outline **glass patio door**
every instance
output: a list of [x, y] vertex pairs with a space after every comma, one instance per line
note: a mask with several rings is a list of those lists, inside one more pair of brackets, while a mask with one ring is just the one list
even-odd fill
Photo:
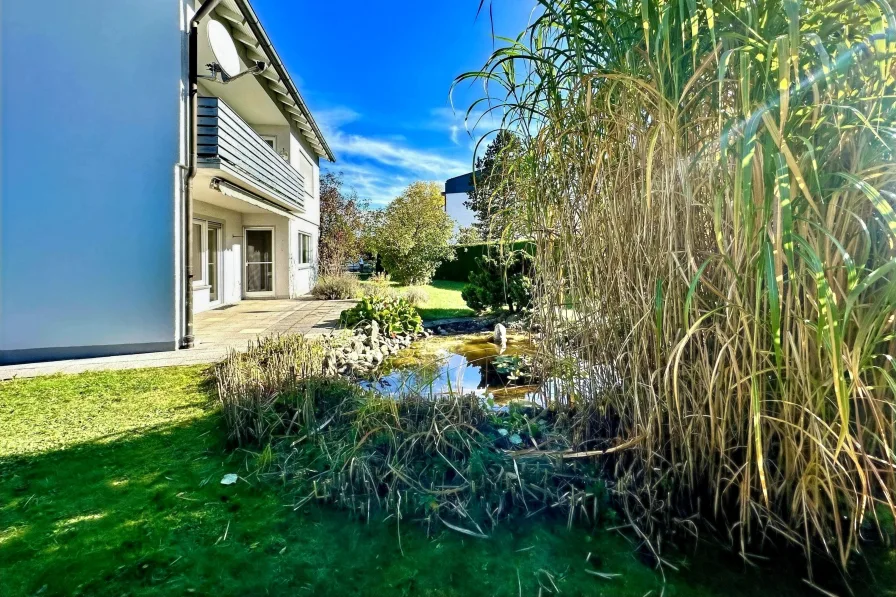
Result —
[[209, 286], [209, 300], [211, 305], [217, 305], [221, 303], [220, 280], [221, 252], [221, 228], [220, 224], [209, 222], [207, 229], [207, 273], [206, 280]]
[[245, 292], [246, 296], [274, 295], [274, 274], [273, 229], [265, 229], [255, 228], [245, 230], [246, 258], [245, 269], [246, 273]]

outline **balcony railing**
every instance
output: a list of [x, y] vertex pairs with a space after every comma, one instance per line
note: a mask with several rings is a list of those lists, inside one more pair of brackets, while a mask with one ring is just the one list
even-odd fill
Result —
[[302, 175], [297, 171], [269, 145], [224, 102], [214, 97], [200, 97], [198, 117], [198, 166], [216, 168], [233, 173], [271, 195], [292, 206], [304, 210], [305, 187]]

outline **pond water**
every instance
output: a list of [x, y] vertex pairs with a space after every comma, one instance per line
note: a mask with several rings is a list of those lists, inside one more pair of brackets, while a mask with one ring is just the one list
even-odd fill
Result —
[[398, 396], [412, 394], [431, 396], [453, 393], [467, 394], [472, 393], [493, 398], [496, 403], [503, 404], [513, 400], [535, 401], [540, 387], [528, 375], [528, 358], [534, 351], [534, 345], [523, 335], [509, 335], [506, 347], [502, 348], [492, 342], [492, 333], [442, 337], [436, 336], [419, 341], [385, 361], [376, 373], [376, 379], [361, 382], [361, 386], [383, 394]]

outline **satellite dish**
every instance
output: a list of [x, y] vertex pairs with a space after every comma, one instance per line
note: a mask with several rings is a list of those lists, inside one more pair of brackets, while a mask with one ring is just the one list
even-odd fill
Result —
[[219, 67], [225, 78], [234, 78], [240, 71], [240, 59], [235, 45], [227, 29], [221, 22], [214, 20], [209, 20], [207, 27], [207, 33], [210, 46]]

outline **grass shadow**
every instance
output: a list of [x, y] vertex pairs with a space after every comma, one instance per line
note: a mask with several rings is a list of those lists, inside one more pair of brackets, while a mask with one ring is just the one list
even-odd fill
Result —
[[[647, 593], [701, 597], [815, 595], [798, 580], [761, 569], [746, 570], [717, 557], [675, 561], [685, 568], [663, 587], [658, 573], [637, 559], [635, 545], [616, 533], [567, 529], [564, 521], [539, 518], [505, 523], [486, 540], [470, 538], [446, 529], [434, 529], [430, 538], [415, 520], [379, 522], [387, 515], [375, 514], [369, 522], [352, 520], [343, 512], [310, 504], [296, 511], [287, 489], [248, 475], [255, 457], [249, 452], [228, 450], [218, 410], [207, 406], [214, 390], [196, 371], [164, 369], [110, 374], [106, 377], [75, 376], [0, 387], [0, 393], [14, 387], [18, 396], [56, 396], [66, 384], [80, 391], [102, 382], [109, 396], [139, 404], [142, 396], [157, 396], [169, 377], [180, 388], [184, 374], [194, 376], [182, 405], [172, 396], [166, 406], [172, 410], [199, 402], [207, 407], [174, 424], [156, 424], [109, 439], [110, 430], [67, 448], [0, 458], [0, 593], [5, 597], [39, 595], [363, 595], [502, 596], [537, 595], [540, 588], [557, 586], [565, 595], [643, 596]], [[227, 472], [248, 477], [229, 487], [219, 483]], [[593, 576], [588, 570], [619, 575], [610, 580]], [[891, 585], [882, 590], [856, 594], [886, 595]], [[147, 394], [126, 395], [126, 388]]]

